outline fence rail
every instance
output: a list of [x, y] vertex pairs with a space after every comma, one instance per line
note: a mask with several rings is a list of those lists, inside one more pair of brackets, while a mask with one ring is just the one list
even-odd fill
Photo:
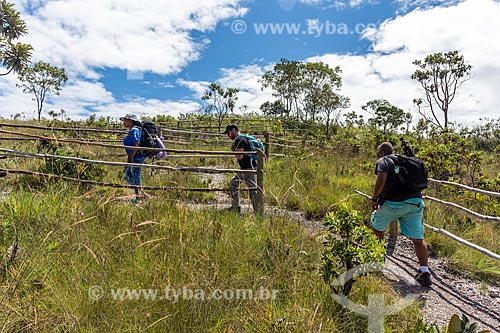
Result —
[[232, 173], [253, 174], [257, 174], [256, 170], [227, 169], [202, 168], [200, 167], [176, 167], [153, 164], [131, 163], [96, 160], [74, 157], [57, 155], [45, 154], [31, 153], [8, 149], [0, 148], [0, 152], [4, 152], [16, 156], [21, 157], [48, 158], [53, 158], [65, 160], [69, 160], [93, 164], [113, 166], [128, 166], [141, 167], [155, 169], [161, 169], [173, 171], [208, 173]]
[[[116, 145], [93, 142], [84, 141], [75, 139], [59, 138], [36, 135], [24, 133], [0, 130], [0, 133], [4, 133], [39, 139], [42, 140], [64, 142], [68, 143], [72, 143], [84, 145], [104, 147], [110, 148], [127, 149], [137, 149], [137, 147], [130, 146]], [[186, 150], [167, 148], [152, 148], [140, 147], [141, 150], [157, 152], [184, 153], [202, 153], [213, 155], [228, 155], [226, 154], [235, 155], [256, 155], [257, 153], [252, 151], [244, 152], [220, 151], [193, 150]]]
[[431, 178], [428, 179], [431, 183], [448, 185], [461, 188], [469, 191], [495, 197], [500, 197], [500, 193], [484, 190], [483, 190], [465, 185], [447, 181], [436, 180]]
[[[227, 192], [232, 189], [226, 188], [188, 188], [184, 187], [152, 186], [126, 185], [113, 183], [88, 180], [81, 179], [67, 176], [51, 174], [25, 170], [13, 169], [8, 169], [0, 168], [0, 172], [6, 172], [9, 174], [22, 174], [34, 176], [38, 176], [48, 178], [55, 178], [64, 180], [73, 181], [85, 184], [89, 184], [99, 186], [109, 187], [116, 188], [127, 188], [134, 189], [136, 188], [146, 190], [180, 191], [207, 192], [220, 192], [224, 191]], [[248, 188], [248, 190], [258, 190], [255, 186], [254, 188]]]

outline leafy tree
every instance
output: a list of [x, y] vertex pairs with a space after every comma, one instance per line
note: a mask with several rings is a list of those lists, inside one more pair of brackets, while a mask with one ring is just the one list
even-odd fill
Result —
[[418, 152], [418, 157], [424, 161], [429, 172], [430, 177], [440, 180], [445, 180], [456, 179], [473, 185], [482, 175], [481, 171], [482, 153], [478, 151], [473, 150], [467, 139], [449, 129], [448, 129], [432, 137], [424, 144], [420, 148]]
[[405, 130], [406, 135], [407, 134], [409, 133], [409, 129], [413, 119], [413, 115], [409, 112], [408, 112], [404, 114]]
[[233, 113], [236, 102], [238, 98], [236, 95], [239, 91], [239, 89], [233, 88], [224, 88], [219, 84], [214, 82], [210, 84], [208, 89], [202, 97], [202, 100], [207, 101], [208, 105], [206, 111], [210, 113], [214, 112], [217, 116], [218, 124], [218, 128], [219, 132], [220, 132], [223, 119], [228, 116], [229, 113]]
[[287, 118], [291, 115], [295, 115], [298, 119], [300, 115], [300, 110], [299, 105], [300, 105], [302, 69], [300, 61], [291, 61], [283, 58], [280, 63], [275, 64], [272, 70], [265, 72], [260, 81], [262, 84], [262, 88], [269, 88], [273, 89], [273, 96], [277, 97], [284, 108], [285, 112], [284, 116]]
[[22, 83], [17, 86], [23, 89], [23, 93], [31, 93], [35, 95], [37, 103], [38, 120], [40, 121], [44, 102], [47, 94], [53, 93], [59, 96], [61, 89], [61, 85], [66, 82], [68, 78], [65, 72], [64, 68], [55, 67], [43, 61], [39, 61], [32, 66], [26, 68], [19, 73], [19, 78]]
[[14, 5], [9, 3], [5, 0], [0, 0], [0, 62], [8, 71], [4, 73], [0, 73], [0, 77], [6, 75], [12, 72], [19, 73], [23, 68], [29, 64], [33, 48], [30, 44], [14, 43], [15, 40], [24, 35], [27, 34], [27, 29], [24, 21], [20, 18], [20, 14], [14, 9]]
[[359, 115], [354, 111], [352, 111], [344, 115], [346, 126], [349, 127], [354, 127], [355, 125], [360, 127], [364, 125], [363, 115]]
[[368, 124], [380, 130], [385, 134], [396, 131], [398, 127], [405, 123], [406, 117], [404, 111], [400, 108], [391, 104], [387, 100], [383, 99], [376, 99], [368, 102], [361, 108], [374, 116], [368, 119]]
[[273, 102], [265, 101], [260, 107], [260, 109], [264, 115], [269, 116], [276, 117], [280, 117], [284, 116], [285, 112], [285, 109], [281, 101], [277, 100]]
[[329, 138], [330, 134], [329, 129], [330, 131], [331, 124], [337, 126], [339, 121], [340, 113], [340, 109], [346, 108], [350, 106], [350, 100], [348, 97], [341, 95], [327, 89], [323, 96], [323, 102], [321, 106], [322, 112], [324, 116], [326, 128], [325, 137]]
[[60, 114], [53, 110], [52, 110], [48, 112], [48, 115], [52, 117], [54, 121]]
[[[441, 129], [447, 128], [449, 123], [449, 106], [456, 96], [457, 91], [464, 82], [469, 79], [472, 66], [465, 61], [463, 56], [458, 54], [458, 50], [445, 53], [436, 53], [427, 55], [423, 61], [419, 60], [415, 60], [413, 64], [419, 67], [411, 76], [412, 79], [416, 80], [421, 84], [425, 96], [425, 105], [430, 108], [433, 120]], [[422, 99], [415, 99], [414, 101], [423, 117], [427, 117], [420, 107], [424, 102]], [[438, 109], [442, 111], [444, 118], [442, 123], [437, 114]]]
[[340, 75], [341, 71], [340, 67], [330, 68], [328, 65], [321, 62], [311, 63], [302, 64], [302, 90], [305, 94], [303, 101], [305, 112], [305, 120], [308, 121], [308, 116], [314, 121], [319, 114], [323, 114], [326, 127], [326, 137], [329, 137], [329, 131], [332, 121], [338, 123], [339, 115], [336, 113], [339, 109], [348, 107], [350, 104], [349, 98], [341, 95], [338, 92], [342, 84], [342, 79]]
[[266, 72], [260, 81], [263, 87], [273, 89], [273, 95], [279, 99], [272, 103], [268, 102], [261, 105], [261, 109], [265, 114], [272, 115], [270, 114], [280, 115], [288, 119], [292, 118], [301, 123], [310, 121], [314, 122], [319, 119], [320, 115], [323, 115], [326, 125], [326, 135], [329, 136], [329, 130], [332, 120], [338, 122], [338, 116], [335, 112], [349, 105], [349, 98], [337, 94], [342, 84], [342, 80], [340, 75], [341, 71], [339, 67], [331, 68], [326, 64], [319, 62], [304, 63], [285, 59], [281, 59], [280, 63], [275, 64], [272, 70]]

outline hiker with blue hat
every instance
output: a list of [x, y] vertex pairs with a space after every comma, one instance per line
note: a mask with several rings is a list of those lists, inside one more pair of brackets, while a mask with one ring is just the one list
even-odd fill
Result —
[[[141, 122], [137, 116], [133, 114], [128, 114], [120, 118], [124, 125], [129, 131], [123, 141], [123, 145], [129, 147], [139, 147], [141, 140], [141, 129], [140, 131]], [[124, 179], [131, 185], [141, 186], [141, 177], [142, 167], [136, 166], [126, 166], [124, 173]], [[130, 148], [126, 148], [127, 158], [127, 163], [132, 163], [143, 164], [147, 156], [144, 152], [138, 149]], [[132, 200], [133, 204], [149, 197], [148, 195], [138, 188], [134, 188], [136, 198]]]

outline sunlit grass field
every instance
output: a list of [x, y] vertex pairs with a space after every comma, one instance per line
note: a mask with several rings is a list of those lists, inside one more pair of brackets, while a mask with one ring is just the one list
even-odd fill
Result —
[[[0, 247], [2, 258], [6, 258], [9, 246], [17, 242], [19, 248], [13, 263], [3, 260], [0, 323], [2, 332], [335, 332], [367, 332], [367, 320], [342, 308], [334, 302], [321, 274], [322, 244], [310, 231], [285, 218], [271, 216], [257, 217], [251, 214], [240, 215], [210, 208], [215, 194], [159, 191], [153, 192], [154, 197], [139, 207], [130, 203], [131, 190], [91, 186], [45, 178], [14, 174], [0, 180], [5, 195], [0, 200]], [[371, 146], [361, 150], [310, 148], [299, 154], [270, 158], [265, 167], [266, 204], [305, 212], [309, 218], [320, 219], [341, 202], [362, 213], [367, 224], [371, 212], [369, 202], [353, 192], [359, 190], [370, 195], [375, 179], [373, 172], [376, 157], [371, 155]], [[425, 218], [427, 223], [447, 230], [498, 253], [498, 224], [467, 218], [464, 214], [429, 202]], [[441, 236], [426, 232], [431, 248], [438, 256], [447, 256], [455, 269], [499, 283], [500, 271], [497, 262]], [[143, 171], [143, 184], [148, 185], [202, 187], [208, 185], [196, 174], [171, 171]], [[350, 299], [366, 305], [368, 294], [383, 292], [389, 303], [399, 297], [389, 284], [376, 276], [367, 276], [356, 281]], [[417, 303], [386, 320], [386, 332], [424, 332]], [[59, 150], [80, 153], [95, 159], [100, 157], [116, 161], [124, 161], [123, 151], [100, 147], [60, 144]], [[235, 159], [193, 158], [166, 160], [166, 165], [236, 167]], [[17, 157], [2, 160], [2, 167], [37, 171], [44, 160]], [[122, 184], [123, 167], [106, 167], [98, 180]], [[27, 142], [3, 143], [1, 147], [35, 152], [37, 145]], [[233, 294], [241, 289], [261, 296], [242, 300]], [[208, 203], [206, 210], [193, 210], [191, 202]], [[218, 145], [204, 149], [221, 150], [230, 148]], [[428, 189], [433, 196], [440, 196], [436, 189]], [[129, 294], [132, 289], [145, 291]], [[200, 149], [195, 145], [182, 148]]]

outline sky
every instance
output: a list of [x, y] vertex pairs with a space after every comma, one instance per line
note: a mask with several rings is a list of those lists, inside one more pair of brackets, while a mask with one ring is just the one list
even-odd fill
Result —
[[[340, 66], [342, 73], [342, 94], [350, 98], [351, 106], [345, 112], [354, 111], [363, 114], [361, 106], [374, 99], [384, 99], [419, 118], [412, 102], [414, 98], [423, 97], [418, 82], [409, 78], [417, 67], [411, 63], [432, 53], [458, 50], [472, 67], [471, 77], [461, 88], [450, 106], [450, 120], [462, 124], [476, 124], [480, 118], [496, 119], [500, 117], [495, 91], [500, 85], [500, 43], [495, 42], [500, 34], [500, 2], [492, 0], [213, 0], [10, 0], [26, 22], [29, 33], [20, 40], [34, 47], [32, 62], [43, 61], [65, 69], [69, 79], [58, 96], [52, 94], [45, 102], [43, 116], [48, 117], [47, 112], [64, 110], [71, 119], [85, 119], [92, 115], [117, 118], [128, 113], [151, 116], [162, 114], [176, 116], [203, 109], [201, 97], [211, 82], [239, 89], [236, 110], [258, 111], [261, 103], [275, 100], [270, 90], [263, 90], [258, 80], [281, 59], [309, 62], [323, 62], [332, 67]], [[9, 119], [19, 113], [23, 119], [36, 118], [36, 102], [16, 86], [17, 78], [13, 74], [0, 77], [0, 117]]]

